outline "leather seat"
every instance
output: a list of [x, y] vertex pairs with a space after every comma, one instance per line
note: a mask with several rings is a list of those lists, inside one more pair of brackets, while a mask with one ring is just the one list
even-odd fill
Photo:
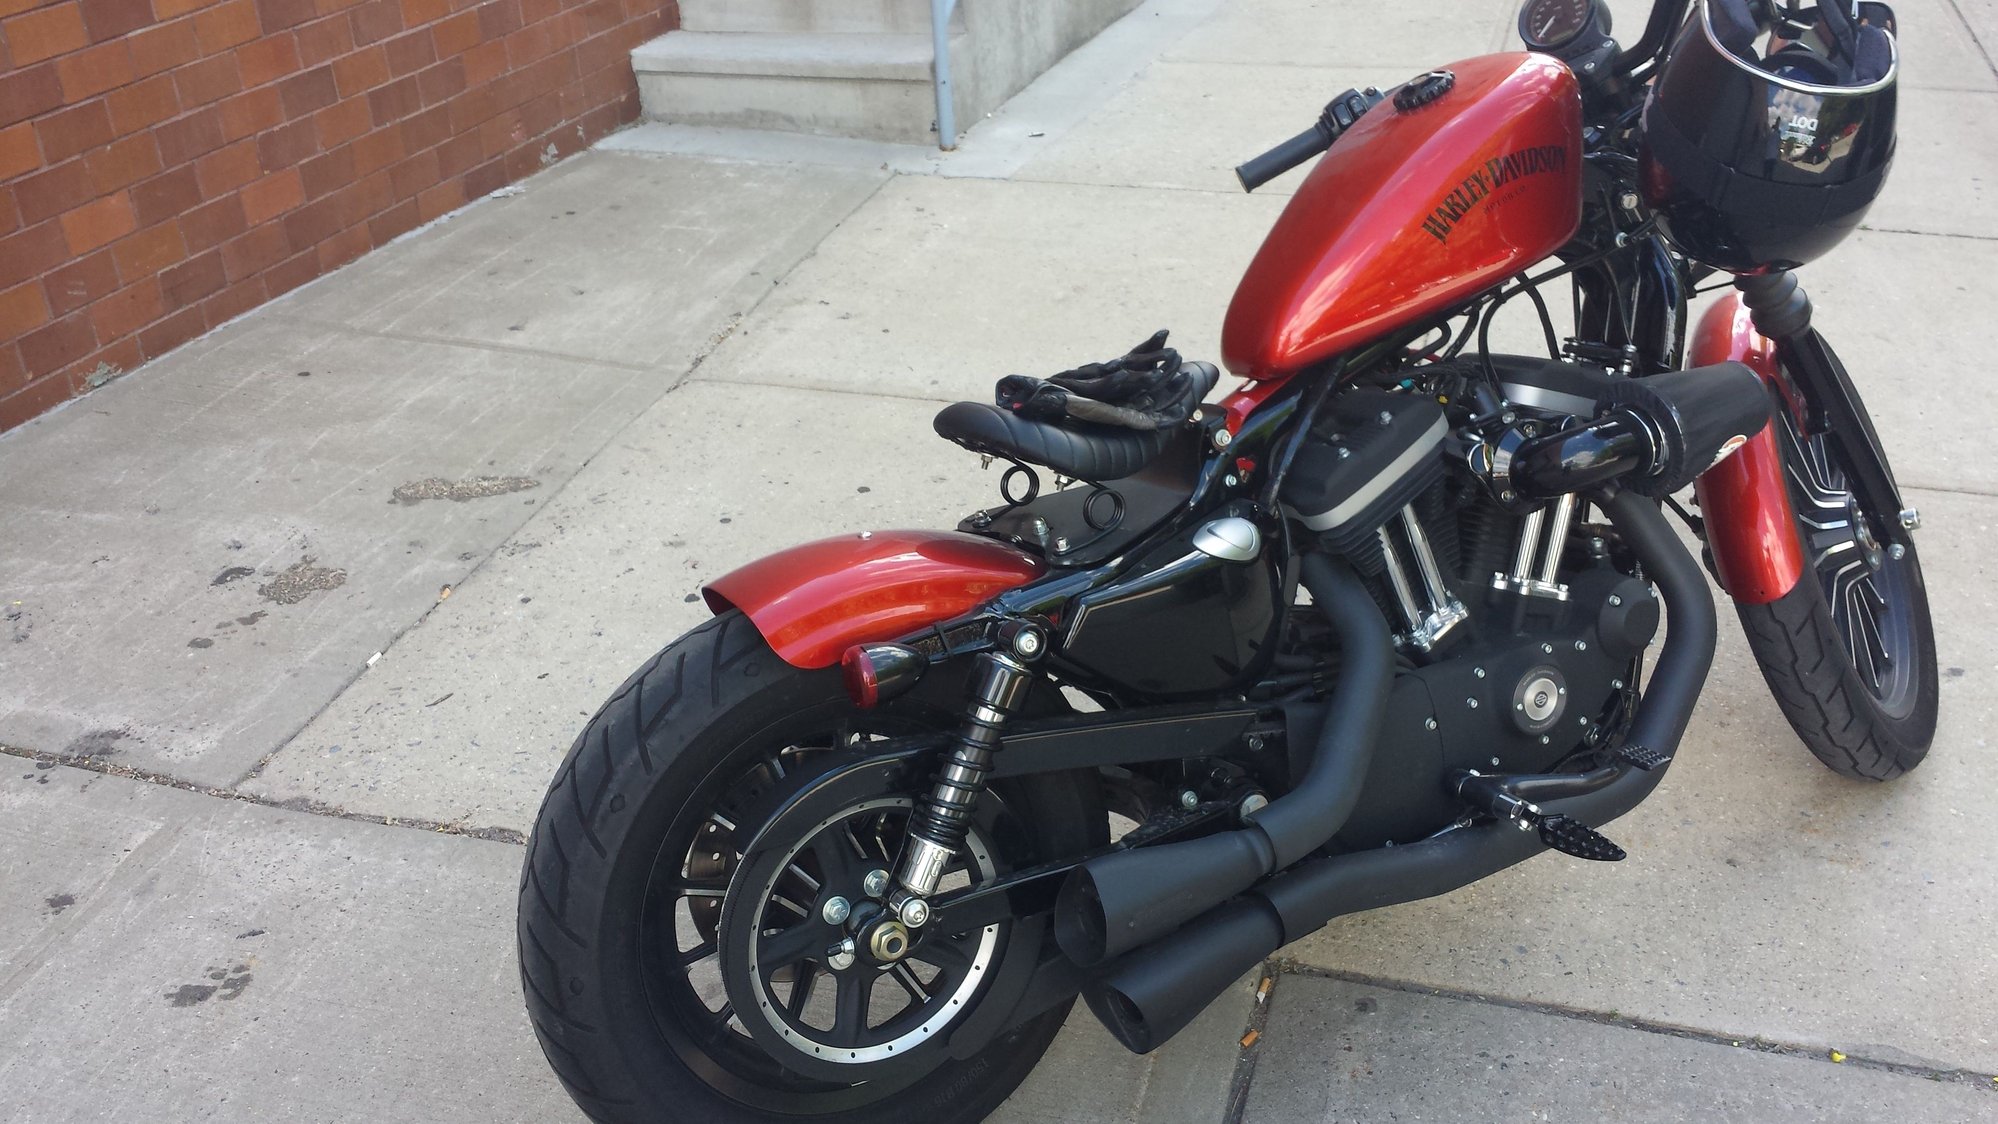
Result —
[[[933, 425], [937, 434], [970, 450], [1020, 462], [1044, 466], [1066, 477], [1097, 482], [1115, 480], [1138, 473], [1168, 446], [1177, 427], [1143, 430], [1082, 423], [1064, 425], [1027, 419], [991, 403], [958, 402], [937, 413]], [[1210, 391], [1219, 374], [1210, 364], [1189, 364], [1207, 383], [1199, 397]]]

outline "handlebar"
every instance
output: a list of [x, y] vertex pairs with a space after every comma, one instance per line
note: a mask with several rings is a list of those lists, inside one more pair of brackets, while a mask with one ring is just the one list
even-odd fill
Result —
[[1328, 103], [1312, 127], [1236, 167], [1235, 172], [1245, 191], [1250, 192], [1324, 152], [1369, 109], [1385, 97], [1379, 89], [1370, 87], [1363, 91], [1347, 89]]

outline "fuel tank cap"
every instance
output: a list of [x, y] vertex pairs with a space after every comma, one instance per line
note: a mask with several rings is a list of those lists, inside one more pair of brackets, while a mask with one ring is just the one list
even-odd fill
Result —
[[1446, 69], [1438, 69], [1427, 72], [1412, 79], [1396, 92], [1393, 100], [1397, 111], [1408, 112], [1431, 103], [1453, 88], [1456, 80], [1453, 72]]

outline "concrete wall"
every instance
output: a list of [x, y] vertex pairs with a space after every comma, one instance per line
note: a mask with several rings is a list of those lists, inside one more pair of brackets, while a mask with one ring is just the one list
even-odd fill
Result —
[[959, 0], [955, 17], [967, 32], [962, 53], [953, 56], [959, 131], [967, 129], [1077, 47], [1137, 6], [1138, 0]]
[[672, 0], [0, 0], [0, 431], [85, 391], [466, 202], [584, 146], [639, 112], [628, 51], [678, 22]]

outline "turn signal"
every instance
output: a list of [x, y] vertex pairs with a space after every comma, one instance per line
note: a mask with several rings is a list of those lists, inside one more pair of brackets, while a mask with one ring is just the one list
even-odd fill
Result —
[[899, 696], [915, 686], [929, 666], [927, 657], [914, 648], [897, 644], [868, 644], [851, 646], [843, 654], [841, 662], [846, 690], [856, 706], [866, 709]]

